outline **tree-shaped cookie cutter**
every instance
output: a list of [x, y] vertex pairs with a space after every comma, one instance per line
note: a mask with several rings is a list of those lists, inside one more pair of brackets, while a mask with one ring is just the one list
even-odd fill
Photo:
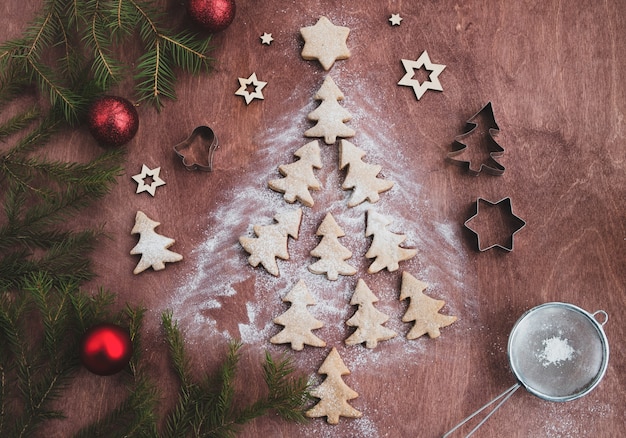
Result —
[[[484, 107], [466, 122], [467, 132], [456, 137], [454, 141], [455, 149], [447, 154], [447, 159], [454, 164], [464, 167], [473, 175], [478, 175], [482, 170], [493, 175], [502, 175], [506, 168], [496, 161], [496, 158], [502, 155], [505, 150], [492, 138], [499, 133], [499, 128], [496, 122], [493, 112], [492, 103], [488, 102]], [[458, 157], [467, 152], [468, 146], [463, 141], [468, 137], [476, 134], [476, 130], [480, 125], [474, 121], [482, 117], [486, 120], [487, 129], [484, 134], [489, 134], [486, 138], [488, 143], [486, 147], [489, 153], [489, 158], [478, 165], [470, 160], [465, 160]]]
[[174, 151], [182, 160], [183, 165], [189, 170], [199, 170], [208, 172], [212, 171], [213, 161], [213, 156], [215, 151], [218, 147], [218, 139], [213, 130], [207, 126], [197, 126], [188, 138], [174, 147]]

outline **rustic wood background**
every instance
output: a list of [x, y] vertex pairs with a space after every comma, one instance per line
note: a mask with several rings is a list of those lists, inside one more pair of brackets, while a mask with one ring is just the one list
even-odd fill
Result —
[[[118, 293], [120, 307], [126, 302], [146, 307], [144, 355], [162, 384], [164, 410], [175, 400], [160, 327], [160, 313], [170, 308], [182, 328], [198, 374], [216, 369], [230, 338], [244, 341], [241, 392], [244, 398], [263, 392], [260, 365], [264, 351], [291, 354], [287, 346], [272, 346], [268, 339], [280, 330], [271, 320], [287, 308], [280, 299], [302, 276], [319, 304], [310, 311], [327, 325], [316, 332], [329, 346], [292, 353], [299, 371], [313, 376], [331, 347], [336, 346], [352, 373], [343, 380], [361, 395], [350, 404], [364, 413], [360, 420], [343, 419], [334, 427], [317, 418], [304, 425], [288, 424], [273, 416], [245, 425], [240, 436], [293, 437], [297, 436], [356, 437], [438, 436], [516, 381], [508, 368], [506, 345], [512, 325], [524, 311], [547, 301], [567, 301], [592, 312], [601, 308], [611, 316], [605, 327], [612, 351], [608, 371], [597, 389], [577, 401], [553, 404], [519, 390], [476, 436], [618, 436], [625, 423], [626, 387], [624, 306], [626, 299], [626, 120], [626, 4], [621, 0], [567, 2], [555, 1], [379, 1], [339, 2], [335, 0], [239, 2], [234, 24], [213, 38], [215, 70], [197, 77], [180, 76], [176, 102], [167, 102], [162, 112], [140, 105], [141, 128], [129, 146], [126, 170], [113, 192], [80, 220], [87, 224], [103, 223], [111, 238], [102, 241], [95, 255], [99, 277], [89, 288], [102, 286]], [[347, 211], [335, 146], [323, 146], [322, 192], [314, 193], [315, 207], [305, 208], [300, 240], [291, 242], [292, 261], [279, 263], [283, 274], [279, 280], [249, 266], [237, 238], [251, 233], [251, 224], [268, 224], [280, 209], [292, 208], [266, 186], [269, 179], [278, 177], [277, 165], [293, 161], [293, 152], [305, 143], [306, 114], [317, 106], [312, 97], [329, 73], [347, 97], [342, 104], [355, 117], [347, 124], [358, 132], [352, 141], [367, 152], [366, 161], [383, 165], [383, 175], [397, 184], [375, 207], [394, 218], [393, 231], [407, 234], [407, 245], [418, 249], [418, 255], [394, 273], [359, 275], [330, 282], [307, 273], [308, 253], [317, 243], [314, 231], [329, 210], [348, 234], [342, 242], [355, 252], [352, 261], [363, 273], [367, 240], [362, 235], [365, 206]], [[491, 100], [501, 132], [497, 139], [504, 148], [505, 175], [474, 177], [444, 160], [455, 136], [462, 134], [466, 120]], [[47, 437], [62, 437], [113, 408], [123, 394], [117, 377], [101, 378], [84, 371], [60, 404], [69, 417], [45, 432]], [[515, 237], [515, 250], [478, 252], [475, 237], [463, 227], [479, 196], [494, 201], [511, 196], [514, 212], [528, 223]], [[426, 293], [447, 303], [441, 312], [459, 317], [438, 339], [406, 340], [409, 325], [399, 321], [407, 305], [398, 301], [402, 270], [430, 284]], [[350, 332], [343, 322], [354, 312], [348, 300], [358, 278], [366, 279], [399, 335], [370, 351], [361, 346], [346, 347], [343, 342]], [[313, 25], [321, 15], [352, 30], [347, 43], [353, 55], [325, 73], [317, 62], [301, 60], [300, 27]], [[185, 257], [162, 271], [131, 274], [139, 258], [128, 254], [138, 237], [129, 235], [138, 209], [162, 224], [156, 231], [177, 240], [172, 249]], [[212, 126], [220, 140], [213, 173], [188, 172], [171, 149], [201, 124]], [[444, 92], [429, 91], [417, 102], [411, 88], [396, 86], [404, 72], [400, 59], [415, 59], [426, 49], [433, 62], [447, 65], [440, 77]], [[42, 3], [38, 0], [3, 2], [0, 8], [1, 40], [18, 36]], [[99, 148], [82, 127], [57, 138], [51, 149], [61, 158], [80, 159], [92, 156]], [[131, 176], [140, 172], [141, 165], [160, 166], [165, 185], [155, 195], [137, 194]], [[237, 95], [238, 79], [254, 73], [265, 82], [264, 99], [247, 104]], [[173, 23], [186, 24], [183, 0], [164, 2]], [[133, 99], [129, 80], [111, 91]], [[388, 19], [393, 12], [404, 17], [400, 26], [391, 26]], [[259, 41], [265, 31], [276, 39], [269, 47]]]

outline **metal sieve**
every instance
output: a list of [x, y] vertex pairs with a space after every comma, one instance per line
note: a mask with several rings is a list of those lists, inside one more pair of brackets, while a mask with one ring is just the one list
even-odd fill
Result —
[[[591, 314], [574, 305], [560, 302], [551, 302], [534, 307], [523, 314], [513, 326], [508, 342], [508, 356], [511, 369], [517, 380], [517, 383], [476, 411], [444, 435], [445, 438], [476, 416], [497, 402], [494, 408], [465, 436], [470, 437], [518, 389], [523, 386], [527, 391], [545, 400], [559, 402], [571, 401], [587, 394], [597, 386], [603, 377], [608, 366], [609, 346], [603, 327], [608, 320], [608, 314], [602, 309]], [[602, 321], [597, 320], [596, 316], [602, 316]]]

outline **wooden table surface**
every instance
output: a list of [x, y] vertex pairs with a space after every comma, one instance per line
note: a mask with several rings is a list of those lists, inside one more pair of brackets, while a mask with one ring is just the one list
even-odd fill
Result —
[[[332, 1], [238, 1], [235, 23], [213, 38], [215, 70], [200, 76], [180, 76], [177, 101], [169, 101], [160, 113], [145, 105], [139, 107], [140, 129], [129, 145], [125, 172], [110, 195], [83, 215], [84, 224], [103, 223], [111, 238], [102, 241], [94, 255], [99, 277], [89, 287], [103, 286], [117, 293], [119, 302], [146, 306], [144, 355], [163, 384], [165, 410], [174, 400], [160, 324], [161, 312], [170, 309], [181, 327], [198, 373], [216, 368], [231, 338], [244, 342], [241, 370], [245, 371], [244, 398], [263, 391], [260, 364], [265, 351], [292, 354], [298, 370], [313, 377], [332, 346], [336, 347], [351, 373], [343, 380], [360, 395], [349, 403], [364, 414], [361, 419], [342, 419], [335, 427], [318, 418], [298, 426], [270, 416], [243, 427], [241, 437], [363, 437], [440, 436], [467, 415], [516, 382], [507, 359], [507, 339], [516, 320], [529, 308], [551, 301], [570, 302], [590, 312], [602, 309], [610, 316], [604, 328], [612, 351], [607, 373], [597, 388], [579, 400], [563, 403], [548, 402], [520, 390], [483, 427], [476, 436], [611, 437], [620, 434], [625, 424], [626, 386], [624, 306], [626, 302], [626, 80], [626, 3], [620, 0], [569, 2], [553, 1]], [[295, 208], [266, 186], [269, 180], [279, 177], [277, 166], [294, 161], [293, 153], [308, 141], [303, 132], [313, 125], [305, 117], [318, 105], [312, 97], [329, 74], [346, 96], [341, 105], [354, 116], [347, 124], [357, 132], [351, 141], [366, 152], [365, 161], [383, 166], [381, 176], [396, 183], [376, 204], [347, 209], [347, 193], [340, 188], [344, 173], [337, 168], [338, 146], [321, 144], [323, 168], [316, 172], [322, 184], [312, 208], [305, 207], [299, 240], [290, 240], [291, 261], [280, 261], [280, 278], [247, 264], [247, 255], [238, 242], [239, 235], [252, 235], [252, 224], [270, 224], [275, 213]], [[464, 132], [466, 121], [488, 102], [492, 102], [503, 149], [504, 175], [472, 175], [445, 160], [455, 137]], [[299, 353], [268, 341], [281, 328], [271, 321], [288, 308], [280, 299], [302, 278], [319, 304], [308, 309], [326, 325], [315, 333], [327, 342], [327, 348], [307, 347]], [[115, 406], [123, 390], [115, 378], [99, 378], [84, 371], [61, 403], [69, 418], [45, 435], [62, 437]], [[478, 197], [494, 201], [510, 196], [514, 213], [528, 223], [515, 237], [514, 251], [477, 251], [476, 238], [462, 225], [472, 215]], [[440, 338], [406, 339], [410, 324], [400, 321], [408, 303], [398, 300], [402, 271], [430, 284], [425, 293], [447, 302], [440, 312], [459, 317], [453, 325], [442, 329]], [[393, 219], [390, 230], [407, 235], [406, 247], [417, 248], [417, 257], [401, 263], [398, 272], [364, 273], [370, 262], [364, 256], [370, 241], [364, 236], [365, 212], [371, 207]], [[391, 317], [386, 325], [399, 335], [373, 349], [343, 344], [353, 330], [344, 323], [356, 310], [348, 302], [358, 278], [363, 278], [380, 300], [376, 306]], [[308, 272], [309, 251], [319, 243], [314, 231], [329, 211], [347, 234], [340, 241], [354, 253], [351, 262], [360, 273], [332, 282]], [[348, 40], [351, 57], [324, 71], [318, 62], [302, 60], [299, 28], [314, 25], [321, 15], [351, 30]], [[157, 272], [132, 273], [139, 257], [128, 254], [138, 239], [130, 233], [138, 209], [161, 224], [156, 231], [177, 241], [171, 248], [185, 258]], [[186, 171], [172, 149], [199, 125], [211, 125], [220, 141], [212, 173]], [[416, 59], [426, 49], [433, 63], [447, 65], [439, 77], [444, 92], [429, 91], [418, 101], [411, 88], [396, 85], [405, 72], [400, 59]], [[39, 0], [3, 2], [1, 40], [17, 36], [41, 5]], [[59, 156], [76, 160], [91, 156], [99, 149], [84, 127], [63, 133], [51, 146]], [[132, 178], [143, 166], [160, 167], [165, 184], [152, 196], [137, 193]], [[263, 100], [246, 101], [235, 94], [239, 79], [254, 73], [266, 83]], [[174, 23], [180, 23], [184, 13], [183, 0], [164, 2]], [[127, 80], [111, 92], [132, 99], [132, 84]], [[403, 18], [400, 26], [391, 26], [388, 19], [395, 12]], [[259, 40], [265, 31], [275, 39], [268, 47]]]

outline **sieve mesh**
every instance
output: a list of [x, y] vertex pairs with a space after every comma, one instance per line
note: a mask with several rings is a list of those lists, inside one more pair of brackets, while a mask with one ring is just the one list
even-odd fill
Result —
[[544, 399], [555, 401], [563, 401], [572, 400], [585, 394], [593, 388], [603, 376], [606, 367], [608, 348], [604, 334], [599, 325], [592, 316], [577, 307], [563, 303], [549, 303], [537, 307], [526, 313], [517, 323], [511, 333], [509, 340], [508, 352], [512, 370], [522, 385], [530, 392]]

